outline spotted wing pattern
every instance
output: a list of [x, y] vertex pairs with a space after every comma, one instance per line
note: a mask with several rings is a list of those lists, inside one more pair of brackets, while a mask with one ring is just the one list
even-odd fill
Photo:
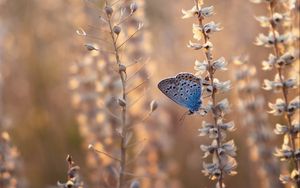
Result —
[[159, 81], [158, 87], [165, 95], [178, 104], [189, 109], [190, 111], [194, 112], [199, 110], [201, 103], [201, 79], [194, 76], [193, 74], [189, 73], [181, 73], [174, 77], [165, 79], [160, 82]]

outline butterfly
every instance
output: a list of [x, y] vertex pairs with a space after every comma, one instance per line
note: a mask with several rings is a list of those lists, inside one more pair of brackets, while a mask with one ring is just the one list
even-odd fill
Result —
[[201, 106], [202, 102], [201, 95], [201, 88], [202, 84], [201, 79], [197, 77], [190, 73], [180, 73], [174, 77], [164, 79], [158, 83], [158, 87], [161, 91], [163, 93], [172, 100], [178, 104], [188, 109], [189, 110], [189, 114], [193, 114], [194, 112], [198, 111]]

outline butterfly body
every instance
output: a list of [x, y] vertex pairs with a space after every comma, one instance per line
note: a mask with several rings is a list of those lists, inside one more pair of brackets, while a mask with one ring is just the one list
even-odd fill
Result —
[[190, 113], [191, 114], [192, 114], [197, 111], [198, 111], [201, 106], [202, 102], [201, 97], [201, 79], [194, 76], [193, 74], [189, 73], [180, 73], [175, 77], [173, 77], [165, 79], [159, 82], [158, 87], [165, 95], [178, 104], [188, 109]]

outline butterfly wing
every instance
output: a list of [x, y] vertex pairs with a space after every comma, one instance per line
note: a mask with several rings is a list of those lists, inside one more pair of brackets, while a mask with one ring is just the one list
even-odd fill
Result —
[[184, 94], [182, 95], [186, 98], [184, 98], [187, 102], [186, 106], [190, 109], [189, 110], [193, 112], [198, 111], [202, 103], [201, 98], [201, 79], [197, 77], [190, 73], [180, 73], [175, 77], [178, 81], [179, 79], [180, 87], [180, 95]]
[[189, 109], [189, 110], [193, 112], [198, 110], [201, 104], [201, 80], [193, 75], [189, 73], [180, 73], [174, 78], [168, 78], [161, 81], [158, 85], [158, 87], [165, 95], [178, 104]]
[[185, 99], [179, 92], [180, 88], [178, 87], [178, 83], [176, 83], [176, 79], [174, 78], [168, 78], [159, 82], [158, 87], [162, 92], [163, 93], [172, 100], [178, 104], [187, 108], [188, 108], [188, 105], [187, 107]]

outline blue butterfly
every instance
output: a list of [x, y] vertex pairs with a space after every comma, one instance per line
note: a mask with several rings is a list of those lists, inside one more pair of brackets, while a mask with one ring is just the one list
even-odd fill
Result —
[[197, 77], [190, 73], [180, 73], [175, 77], [173, 77], [165, 79], [159, 82], [158, 87], [165, 95], [178, 104], [188, 109], [190, 114], [192, 114], [197, 111], [198, 111], [201, 106], [202, 102], [201, 95], [201, 88], [202, 84], [201, 79]]

